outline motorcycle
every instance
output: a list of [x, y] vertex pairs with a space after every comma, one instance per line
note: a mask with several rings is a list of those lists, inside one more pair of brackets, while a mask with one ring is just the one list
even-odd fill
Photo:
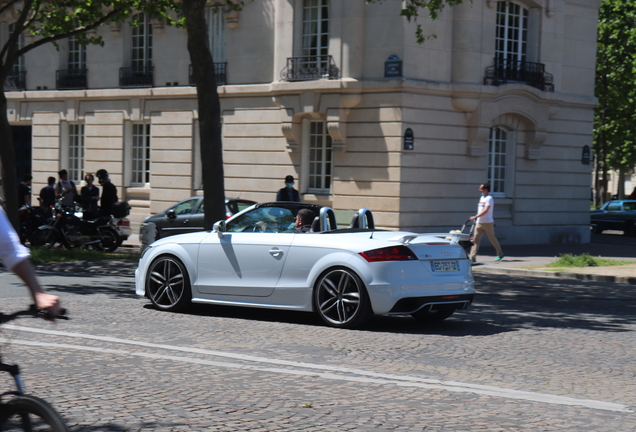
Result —
[[40, 226], [31, 238], [31, 245], [35, 247], [52, 247], [59, 241], [66, 249], [77, 248], [87, 248], [92, 247], [97, 250], [104, 250], [108, 252], [112, 252], [117, 249], [119, 240], [118, 232], [110, 223], [111, 217], [99, 217], [94, 220], [85, 220], [77, 216], [74, 208], [63, 207], [58, 201], [53, 208], [52, 223]]
[[44, 213], [41, 208], [32, 207], [27, 204], [19, 209], [20, 230], [19, 231], [20, 241], [24, 244], [31, 241], [33, 234], [38, 231], [39, 227], [48, 224], [48, 221]]

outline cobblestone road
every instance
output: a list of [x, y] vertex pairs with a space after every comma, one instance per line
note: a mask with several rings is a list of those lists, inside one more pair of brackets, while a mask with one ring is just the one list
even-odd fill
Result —
[[[438, 325], [422, 325], [409, 318], [379, 317], [359, 331], [325, 328], [310, 314], [249, 309], [196, 306], [187, 314], [161, 313], [133, 294], [133, 280], [128, 276], [104, 276], [96, 274], [41, 275], [48, 288], [62, 296], [74, 319], [54, 325], [39, 320], [21, 320], [1, 331], [4, 360], [20, 362], [29, 391], [52, 402], [68, 421], [72, 431], [499, 431], [636, 431], [636, 355], [635, 338], [636, 286], [490, 274], [477, 276], [480, 295], [473, 307]], [[4, 312], [25, 306], [25, 292], [12, 275], [0, 272], [0, 296]]]

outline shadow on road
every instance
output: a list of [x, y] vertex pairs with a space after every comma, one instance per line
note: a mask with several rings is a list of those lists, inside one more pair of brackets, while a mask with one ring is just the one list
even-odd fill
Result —
[[[432, 334], [452, 337], [475, 336], [488, 336], [528, 328], [573, 328], [606, 332], [623, 332], [636, 330], [636, 286], [628, 288], [623, 284], [598, 283], [585, 281], [489, 274], [476, 276], [478, 294], [473, 305], [469, 309], [456, 312], [451, 318], [439, 323], [422, 323], [409, 316], [376, 316], [357, 331], [409, 334]], [[219, 317], [243, 320], [251, 320], [323, 327], [322, 321], [314, 314], [303, 312], [195, 304], [185, 314], [203, 317]], [[332, 329], [337, 332], [344, 330]]]

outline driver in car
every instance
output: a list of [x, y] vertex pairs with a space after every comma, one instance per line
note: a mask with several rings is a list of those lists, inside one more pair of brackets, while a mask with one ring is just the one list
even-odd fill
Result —
[[295, 222], [295, 226], [293, 232], [296, 233], [305, 233], [310, 231], [312, 223], [315, 217], [313, 211], [304, 208], [299, 210], [296, 216]]

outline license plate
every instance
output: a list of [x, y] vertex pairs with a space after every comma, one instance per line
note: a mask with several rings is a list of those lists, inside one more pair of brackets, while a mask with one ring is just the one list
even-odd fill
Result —
[[431, 262], [432, 270], [435, 272], [453, 272], [458, 271], [458, 265], [457, 261], [433, 261]]

